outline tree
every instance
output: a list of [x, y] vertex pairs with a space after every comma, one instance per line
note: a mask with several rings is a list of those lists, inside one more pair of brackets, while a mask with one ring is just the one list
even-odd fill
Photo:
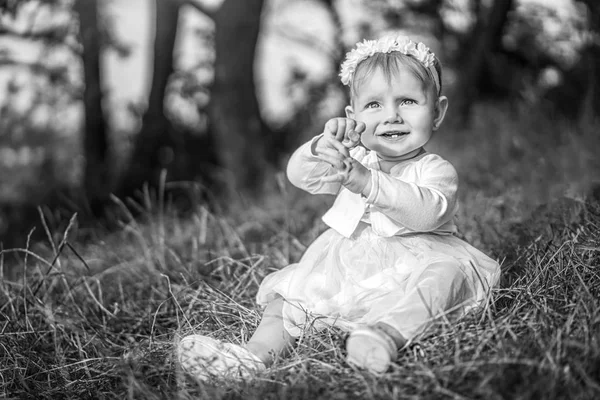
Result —
[[[581, 0], [581, 3], [586, 4], [588, 11], [588, 21], [589, 37], [587, 43], [582, 52], [582, 64], [583, 71], [580, 72], [585, 76], [586, 83], [583, 86], [584, 94], [582, 97], [580, 111], [577, 117], [581, 120], [592, 120], [600, 117], [600, 82], [598, 76], [598, 72], [600, 69], [600, 45], [596, 40], [591, 39], [600, 37], [600, 4], [594, 0]], [[575, 75], [581, 71], [574, 71]], [[564, 81], [570, 83], [568, 78]]]
[[[498, 50], [496, 60], [504, 60], [504, 65], [498, 68], [496, 88], [502, 83], [504, 88], [514, 86], [519, 90], [518, 94], [513, 90], [506, 90], [507, 94], [517, 95], [521, 94], [528, 104], [542, 106], [546, 111], [572, 119], [583, 119], [596, 116], [598, 108], [597, 97], [598, 88], [595, 77], [598, 63], [597, 56], [598, 47], [593, 38], [598, 34], [598, 6], [596, 2], [588, 1], [562, 2], [561, 7], [535, 2], [518, 3], [506, 27], [503, 38], [503, 47]], [[507, 84], [507, 78], [511, 75], [519, 78], [513, 80], [513, 85]], [[514, 69], [513, 73], [507, 73], [508, 68]]]
[[[117, 193], [121, 196], [132, 195], [146, 183], [157, 188], [162, 171], [167, 170], [167, 180], [199, 179], [214, 186], [216, 182], [228, 191], [243, 190], [260, 192], [266, 171], [281, 160], [279, 153], [285, 152], [293, 141], [286, 138], [293, 127], [287, 126], [275, 133], [261, 118], [254, 80], [254, 65], [265, 0], [225, 0], [217, 11], [208, 10], [198, 2], [190, 0], [155, 0], [156, 8], [152, 83], [147, 107], [141, 119], [141, 130], [136, 137], [129, 165], [119, 183]], [[214, 19], [214, 80], [209, 88], [210, 100], [208, 104], [209, 126], [201, 135], [195, 135], [173, 121], [165, 110], [165, 101], [174, 77], [182, 76], [181, 71], [176, 71], [174, 51], [179, 25], [179, 13], [185, 3]], [[98, 21], [97, 0], [77, 0], [75, 7], [81, 21], [80, 41], [83, 47], [85, 121], [84, 148], [86, 153], [85, 190], [92, 208], [97, 210], [109, 195], [107, 129], [103, 114], [99, 67], [101, 44], [106, 39]], [[514, 0], [494, 0], [490, 5], [472, 1], [479, 9], [476, 26], [464, 36], [469, 39], [459, 60], [460, 87], [466, 89], [456, 96], [465, 119], [469, 116], [471, 106], [478, 96], [478, 87], [488, 73], [492, 55], [500, 50], [503, 32]], [[440, 9], [445, 3], [441, 0], [407, 2], [398, 10], [398, 1], [378, 0], [366, 3], [381, 12], [384, 28], [401, 28], [417, 15], [429, 18], [437, 35], [445, 34]], [[342, 3], [332, 0], [320, 0], [330, 10], [337, 29], [336, 39], [339, 52], [332, 50], [331, 55], [336, 70], [345, 52], [339, 9]], [[314, 114], [309, 107], [318, 107], [320, 99], [333, 85], [324, 81], [322, 85], [315, 85], [310, 103], [297, 114], [297, 118], [309, 118]], [[597, 46], [589, 46], [587, 72], [593, 80], [597, 57]], [[590, 89], [585, 99], [589, 109], [596, 110], [597, 92]], [[597, 7], [593, 1], [586, 0], [594, 18], [597, 26]], [[5, 1], [0, 8], [16, 12], [15, 2]], [[48, 3], [61, 3], [57, 0], [44, 0]]]
[[[120, 187], [119, 194], [128, 195], [146, 182], [157, 187], [161, 169], [166, 169], [171, 179], [200, 178], [210, 187], [219, 193], [237, 190], [257, 191], [267, 166], [266, 155], [268, 128], [261, 118], [254, 81], [254, 64], [263, 0], [251, 0], [240, 2], [228, 0], [214, 13], [195, 2], [186, 2], [215, 20], [214, 44], [216, 55], [214, 66], [214, 81], [210, 89], [210, 102], [208, 107], [209, 127], [203, 139], [184, 138], [184, 132], [175, 128], [165, 113], [164, 104], [169, 78], [174, 73], [173, 56], [179, 10], [183, 2], [176, 0], [156, 0], [156, 34], [154, 44], [153, 79], [147, 108], [142, 119], [142, 128], [136, 139], [131, 161]], [[214, 178], [218, 167], [227, 172], [224, 176]]]
[[254, 80], [254, 63], [264, 0], [246, 0], [242, 2], [235, 0], [226, 0], [214, 15], [215, 27], [215, 46], [216, 56], [214, 68], [215, 76], [211, 91], [211, 101], [209, 107], [210, 133], [215, 140], [226, 174], [223, 178], [230, 183], [228, 190], [247, 189], [256, 194], [262, 187], [261, 182], [268, 167], [267, 158], [269, 147], [265, 139], [270, 136], [270, 130], [261, 117]]
[[180, 3], [173, 0], [155, 0], [155, 26], [154, 51], [151, 88], [148, 100], [148, 105], [142, 117], [142, 127], [136, 137], [134, 146], [126, 172], [120, 182], [118, 192], [122, 196], [132, 195], [146, 182], [155, 187], [159, 185], [159, 177], [162, 169], [167, 168], [173, 159], [172, 141], [170, 137], [171, 126], [164, 110], [164, 100], [168, 82], [173, 70], [173, 51], [175, 44]]
[[79, 37], [83, 48], [82, 57], [84, 76], [84, 92], [83, 96], [84, 112], [84, 154], [85, 158], [84, 193], [93, 215], [99, 216], [108, 199], [111, 190], [109, 178], [107, 126], [102, 106], [103, 97], [101, 88], [100, 69], [101, 40], [99, 31], [98, 0], [76, 0], [75, 9], [79, 17]]
[[490, 56], [500, 48], [502, 33], [507, 21], [509, 12], [513, 5], [513, 0], [494, 0], [490, 9], [482, 7], [476, 23], [470, 35], [470, 39], [463, 47], [462, 54], [459, 58], [459, 84], [455, 87], [460, 88], [460, 93], [456, 96], [458, 113], [461, 122], [467, 123], [471, 113], [471, 109], [478, 95], [478, 88], [485, 76], [486, 66], [490, 61]]

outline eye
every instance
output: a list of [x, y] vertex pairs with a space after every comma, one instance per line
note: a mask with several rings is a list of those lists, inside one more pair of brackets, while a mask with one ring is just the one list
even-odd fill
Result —
[[414, 105], [418, 103], [415, 100], [411, 99], [404, 99], [403, 101], [402, 99], [401, 105]]
[[373, 101], [371, 102], [370, 102], [365, 105], [365, 109], [370, 109], [379, 108], [380, 106], [379, 102]]

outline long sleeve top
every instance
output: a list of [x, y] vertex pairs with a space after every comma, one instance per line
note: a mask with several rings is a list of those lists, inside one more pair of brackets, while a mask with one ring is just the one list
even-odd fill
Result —
[[458, 209], [457, 191], [458, 187], [458, 177], [455, 169], [448, 161], [437, 155], [425, 152], [411, 159], [398, 163], [387, 173], [380, 170], [377, 155], [361, 146], [353, 148], [349, 154], [371, 171], [371, 191], [367, 197], [353, 193], [337, 182], [322, 182], [321, 177], [337, 173], [334, 168], [314, 155], [311, 148], [316, 137], [296, 150], [288, 162], [287, 175], [292, 184], [312, 194], [331, 194], [337, 196], [335, 202], [322, 218], [325, 223], [345, 237], [351, 237], [360, 222], [370, 223], [374, 232], [383, 237], [421, 232], [428, 232], [440, 234], [451, 234], [456, 232], [454, 217]]

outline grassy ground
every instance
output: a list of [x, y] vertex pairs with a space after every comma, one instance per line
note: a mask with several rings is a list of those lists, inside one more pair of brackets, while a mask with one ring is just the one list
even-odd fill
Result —
[[48, 241], [2, 251], [2, 267], [17, 269], [18, 279], [0, 281], [0, 397], [26, 399], [136, 398], [143, 399], [266, 399], [271, 398], [310, 399], [475, 398], [498, 399], [592, 399], [600, 397], [600, 202], [590, 188], [600, 171], [595, 153], [599, 147], [598, 126], [573, 127], [547, 118], [523, 117], [501, 109], [482, 106], [472, 129], [458, 130], [450, 125], [432, 146], [455, 164], [462, 178], [460, 226], [464, 237], [503, 263], [502, 284], [493, 294], [488, 308], [452, 324], [441, 324], [399, 356], [399, 361], [387, 375], [376, 376], [352, 368], [344, 362], [344, 332], [334, 330], [302, 336], [295, 353], [252, 381], [199, 383], [181, 373], [172, 359], [172, 344], [178, 335], [197, 332], [239, 343], [245, 341], [256, 326], [260, 314], [252, 299], [263, 276], [298, 259], [305, 247], [325, 228], [318, 218], [331, 200], [304, 195], [284, 182], [259, 206], [246, 204], [236, 212], [218, 215], [199, 204], [194, 213], [180, 218], [160, 201], [147, 200], [144, 215], [136, 220], [127, 217], [131, 205], [122, 207], [123, 228], [110, 234], [79, 229], [74, 222], [55, 232], [48, 226]]

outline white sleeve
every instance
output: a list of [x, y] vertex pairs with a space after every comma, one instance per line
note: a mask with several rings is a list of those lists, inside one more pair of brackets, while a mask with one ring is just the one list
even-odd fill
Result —
[[312, 194], [337, 194], [341, 188], [340, 182], [322, 182], [321, 178], [336, 173], [333, 167], [327, 163], [317, 158], [312, 151], [312, 147], [315, 142], [322, 135], [319, 135], [309, 141], [298, 148], [292, 155], [287, 166], [287, 174], [288, 178], [293, 185], [306, 191]]
[[380, 171], [372, 170], [371, 179], [372, 187], [366, 202], [393, 220], [412, 230], [422, 232], [433, 231], [452, 219], [457, 210], [458, 205], [457, 200], [458, 176], [453, 166], [447, 161], [438, 156], [432, 155], [424, 157], [412, 181], [405, 181]]

